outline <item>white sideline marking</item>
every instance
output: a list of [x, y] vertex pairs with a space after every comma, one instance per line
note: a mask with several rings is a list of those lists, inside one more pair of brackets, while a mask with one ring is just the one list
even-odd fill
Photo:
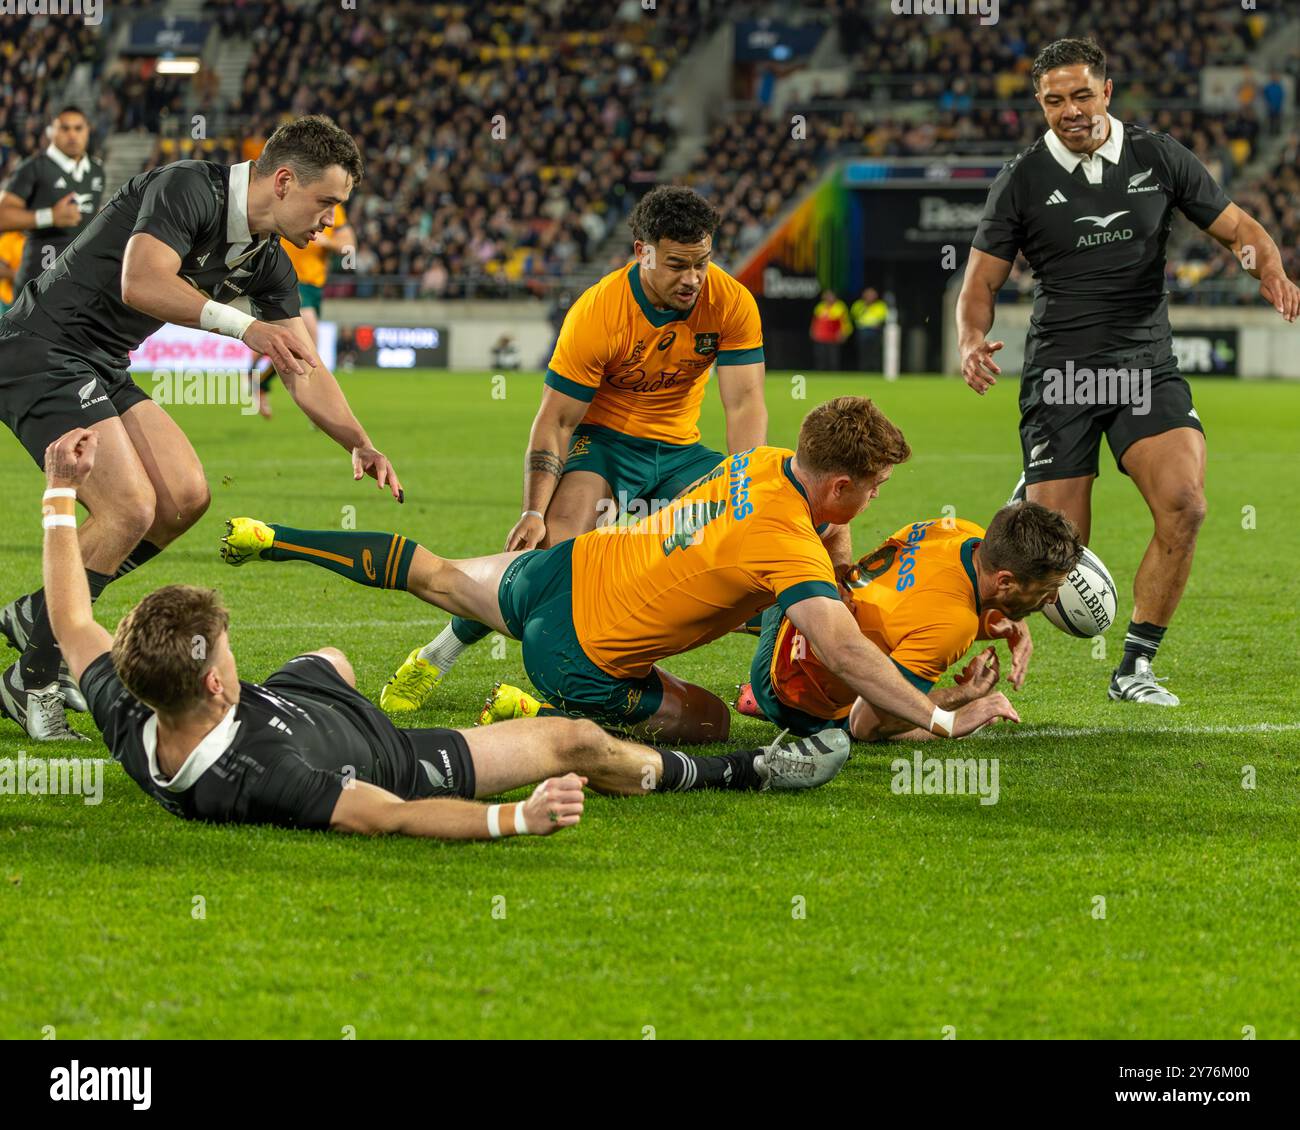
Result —
[[1138, 729], [1123, 727], [1035, 727], [1002, 723], [971, 737], [975, 740], [996, 740], [1038, 738], [1071, 738], [1097, 736], [1212, 735], [1237, 735], [1290, 732], [1300, 730], [1300, 722], [1258, 723], [1250, 725], [1160, 726]]

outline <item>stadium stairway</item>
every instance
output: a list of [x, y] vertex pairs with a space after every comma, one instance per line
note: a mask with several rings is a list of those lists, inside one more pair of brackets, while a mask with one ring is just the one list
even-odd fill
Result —
[[141, 170], [152, 153], [156, 139], [154, 134], [141, 131], [111, 133], [107, 136], [105, 147], [106, 199], [122, 184]]

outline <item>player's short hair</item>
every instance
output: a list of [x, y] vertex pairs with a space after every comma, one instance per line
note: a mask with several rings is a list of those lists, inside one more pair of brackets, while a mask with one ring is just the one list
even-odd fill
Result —
[[52, 123], [65, 114], [76, 114], [81, 116], [89, 122], [89, 117], [80, 106], [70, 104], [62, 107], [50, 118]]
[[364, 173], [363, 159], [353, 138], [325, 115], [311, 115], [282, 124], [272, 133], [254, 166], [258, 176], [270, 176], [279, 166], [288, 166], [301, 183], [309, 184], [319, 180], [328, 168], [337, 165], [350, 175], [355, 186], [362, 180]]
[[1052, 42], [1040, 51], [1033, 62], [1031, 73], [1034, 90], [1038, 89], [1040, 79], [1046, 72], [1059, 67], [1085, 64], [1094, 76], [1104, 81], [1106, 77], [1106, 56], [1094, 40], [1078, 38], [1064, 38]]
[[1026, 500], [1007, 505], [998, 511], [990, 522], [981, 545], [981, 558], [991, 570], [1008, 570], [1021, 582], [1037, 583], [1070, 571], [1077, 565], [1084, 549], [1075, 525], [1061, 513], [1040, 504]]
[[216, 591], [177, 583], [158, 589], [144, 597], [119, 623], [111, 651], [113, 664], [124, 686], [136, 698], [156, 710], [168, 713], [182, 712], [203, 700], [202, 679], [213, 663], [217, 640], [228, 627], [228, 614]]
[[721, 222], [720, 214], [710, 202], [689, 187], [676, 185], [662, 185], [654, 188], [644, 195], [632, 210], [628, 222], [635, 240], [654, 244], [664, 237], [686, 245], [700, 242], [705, 236], [712, 236]]
[[813, 409], [803, 420], [798, 437], [797, 456], [800, 466], [816, 474], [845, 474], [858, 481], [871, 479], [888, 467], [906, 461], [912, 453], [901, 431], [867, 397], [843, 396], [824, 403]]

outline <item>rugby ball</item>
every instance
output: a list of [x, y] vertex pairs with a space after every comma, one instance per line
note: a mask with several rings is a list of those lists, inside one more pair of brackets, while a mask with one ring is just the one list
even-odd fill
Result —
[[1113, 623], [1117, 610], [1117, 591], [1109, 571], [1097, 555], [1085, 547], [1082, 556], [1077, 566], [1070, 572], [1058, 591], [1056, 599], [1043, 607], [1042, 612], [1054, 626], [1070, 635], [1087, 638], [1103, 634]]

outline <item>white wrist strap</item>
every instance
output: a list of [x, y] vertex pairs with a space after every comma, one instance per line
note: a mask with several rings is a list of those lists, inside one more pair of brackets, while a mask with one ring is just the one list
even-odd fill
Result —
[[46, 529], [61, 527], [77, 528], [77, 522], [75, 513], [56, 513], [57, 508], [48, 504], [57, 500], [70, 500], [75, 512], [76, 489], [67, 487], [55, 487], [46, 489], [43, 495], [42, 527]]
[[54, 226], [53, 213], [52, 208], [47, 207], [35, 210], [34, 217], [34, 228], [46, 228]]
[[209, 300], [203, 306], [200, 317], [200, 326], [203, 330], [242, 340], [247, 330], [257, 319], [229, 305]]
[[929, 729], [931, 733], [939, 734], [945, 737], [952, 737], [955, 721], [955, 712], [941, 708], [936, 706], [931, 717]]
[[[487, 820], [489, 834], [492, 839], [502, 838], [503, 834], [500, 824], [500, 815], [503, 805], [495, 804], [488, 807]], [[526, 835], [531, 834], [524, 815], [524, 804], [522, 802], [514, 804], [514, 835]]]
[[521, 517], [534, 516], [541, 519], [545, 516], [542, 513], [536, 510], [526, 510], [522, 512]]

